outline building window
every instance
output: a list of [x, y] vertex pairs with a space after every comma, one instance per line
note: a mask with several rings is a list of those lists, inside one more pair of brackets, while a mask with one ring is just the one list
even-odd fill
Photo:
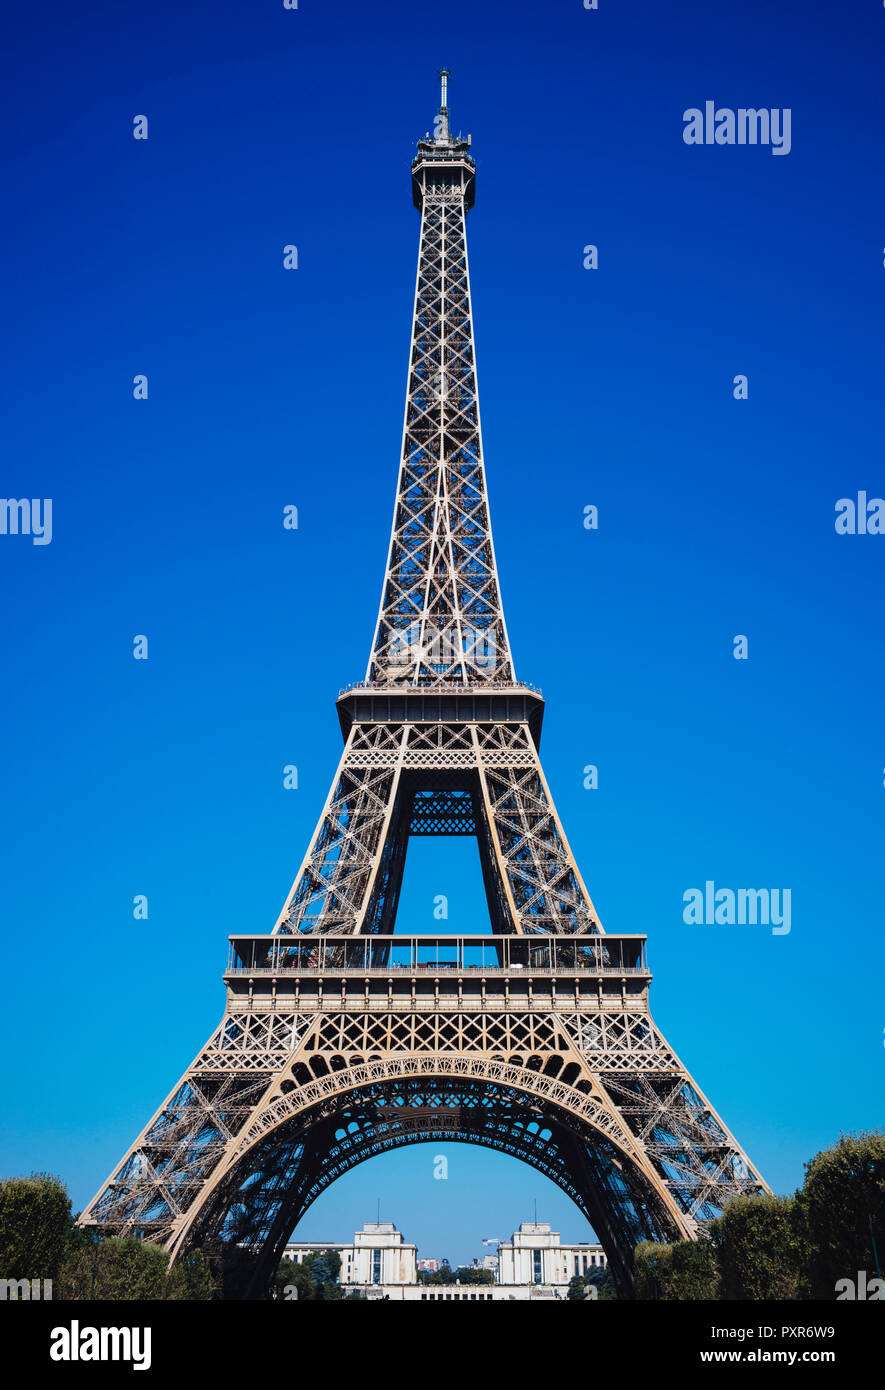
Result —
[[533, 1250], [533, 1280], [536, 1285], [542, 1283], [542, 1253], [539, 1249]]
[[372, 1250], [372, 1283], [377, 1285], [381, 1283], [381, 1269], [382, 1253], [380, 1249]]

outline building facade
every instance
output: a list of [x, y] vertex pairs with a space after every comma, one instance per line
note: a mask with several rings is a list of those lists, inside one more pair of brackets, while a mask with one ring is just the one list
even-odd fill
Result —
[[562, 1288], [524, 1285], [506, 1286], [497, 1284], [479, 1285], [419, 1285], [390, 1286], [364, 1290], [368, 1299], [382, 1298], [392, 1301], [555, 1301], [566, 1298], [566, 1291]]
[[326, 1250], [336, 1250], [341, 1258], [340, 1283], [344, 1286], [365, 1288], [417, 1284], [417, 1246], [405, 1242], [403, 1234], [390, 1222], [364, 1223], [362, 1230], [355, 1233], [353, 1243], [349, 1244], [333, 1242], [292, 1242], [285, 1247], [284, 1256], [300, 1264], [308, 1254]]
[[550, 1222], [523, 1222], [507, 1243], [501, 1243], [498, 1248], [498, 1282], [505, 1285], [566, 1286], [574, 1276], [585, 1276], [594, 1270], [606, 1268], [606, 1257], [601, 1245], [585, 1243], [562, 1244], [559, 1233], [551, 1230]]
[[494, 1301], [550, 1299], [565, 1298], [570, 1279], [607, 1266], [601, 1245], [585, 1243], [561, 1244], [560, 1233], [552, 1231], [549, 1223], [535, 1222], [522, 1223], [509, 1242], [500, 1244], [497, 1256], [486, 1256], [473, 1264], [497, 1275], [494, 1283], [478, 1285], [444, 1285], [419, 1283], [418, 1273], [437, 1272], [442, 1262], [434, 1258], [417, 1258], [417, 1245], [405, 1242], [404, 1237], [392, 1222], [365, 1223], [350, 1244], [337, 1242], [289, 1242], [283, 1255], [300, 1265], [309, 1254], [335, 1249], [341, 1257], [340, 1284], [350, 1289], [358, 1288], [369, 1298], [396, 1301]]

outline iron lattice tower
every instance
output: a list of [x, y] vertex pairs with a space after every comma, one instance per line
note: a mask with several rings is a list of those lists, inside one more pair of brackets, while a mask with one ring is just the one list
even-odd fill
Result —
[[[386, 574], [366, 679], [337, 698], [345, 748], [314, 835], [272, 933], [231, 937], [224, 1019], [80, 1218], [107, 1234], [140, 1234], [163, 1243], [173, 1255], [224, 1242], [250, 1254], [239, 1292], [260, 1293], [294, 1226], [315, 1198], [345, 1171], [372, 1156], [412, 1142], [444, 1139], [482, 1144], [528, 1161], [568, 1192], [599, 1234], [621, 1293], [631, 1292], [633, 1246], [640, 1239], [694, 1238], [732, 1195], [769, 1189], [651, 1019], [645, 937], [604, 934], [564, 834], [538, 758], [544, 699], [515, 676], [499, 590], [484, 474], [465, 225], [474, 198], [475, 166], [466, 141], [449, 133], [445, 72], [434, 136], [419, 141], [411, 179], [421, 230], [402, 450]], [[476, 836], [493, 935], [404, 936], [393, 932], [409, 836], [430, 834]]]

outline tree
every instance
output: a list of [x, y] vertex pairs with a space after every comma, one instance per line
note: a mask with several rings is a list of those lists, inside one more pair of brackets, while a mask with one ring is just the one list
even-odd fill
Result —
[[616, 1285], [610, 1271], [607, 1267], [595, 1267], [584, 1276], [588, 1286], [594, 1285], [597, 1289], [597, 1297], [599, 1301], [617, 1301], [618, 1297]]
[[694, 1241], [681, 1241], [670, 1244], [643, 1241], [635, 1248], [634, 1263], [636, 1298], [686, 1301], [718, 1298], [718, 1274], [714, 1252], [708, 1240], [702, 1239]]
[[297, 1263], [290, 1258], [284, 1257], [280, 1261], [272, 1281], [272, 1297], [277, 1299], [292, 1300], [293, 1296], [299, 1300], [309, 1297], [312, 1287], [309, 1273], [305, 1266]]
[[211, 1280], [209, 1262], [201, 1252], [196, 1251], [191, 1254], [181, 1257], [168, 1271], [165, 1299], [175, 1301], [209, 1301], [211, 1297]]
[[47, 1173], [34, 1173], [28, 1178], [12, 1178], [0, 1181], [0, 1276], [9, 1279], [49, 1279], [57, 1284], [64, 1258], [68, 1233], [71, 1222], [71, 1205], [65, 1186], [59, 1178]]
[[170, 1268], [168, 1255], [161, 1246], [131, 1238], [113, 1238], [77, 1244], [68, 1256], [61, 1273], [61, 1297], [78, 1301], [107, 1300], [120, 1301], [209, 1300], [209, 1273], [206, 1258], [196, 1253]]
[[492, 1271], [472, 1266], [458, 1266], [453, 1279], [463, 1285], [484, 1285], [494, 1283], [494, 1275]]
[[338, 1301], [344, 1296], [339, 1281], [341, 1261], [340, 1254], [334, 1250], [327, 1250], [310, 1252], [299, 1265], [287, 1257], [281, 1260], [273, 1280], [274, 1296], [278, 1298], [287, 1298], [287, 1289], [296, 1289], [298, 1301]]
[[131, 1238], [111, 1238], [77, 1250], [66, 1261], [62, 1277], [62, 1297], [78, 1300], [94, 1299], [147, 1301], [163, 1299], [169, 1259], [161, 1247]]
[[721, 1283], [720, 1297], [726, 1300], [775, 1300], [796, 1299], [804, 1294], [803, 1266], [808, 1253], [796, 1212], [796, 1199], [761, 1194], [735, 1197], [728, 1203], [720, 1217], [710, 1224], [711, 1240], [717, 1260]]
[[636, 1298], [642, 1300], [660, 1299], [663, 1295], [661, 1291], [662, 1284], [669, 1281], [672, 1265], [672, 1245], [668, 1244], [643, 1241], [634, 1248], [634, 1282]]
[[837, 1280], [854, 1279], [863, 1270], [871, 1277], [879, 1277], [885, 1263], [885, 1134], [878, 1130], [860, 1134], [843, 1135], [837, 1144], [815, 1155], [807, 1165], [804, 1185], [796, 1195], [796, 1215], [808, 1243], [807, 1268], [811, 1297], [826, 1300], [835, 1299]]
[[310, 1273], [316, 1289], [315, 1297], [327, 1301], [341, 1299], [341, 1291], [338, 1282], [341, 1263], [340, 1255], [336, 1250], [328, 1250], [312, 1253], [308, 1258]]

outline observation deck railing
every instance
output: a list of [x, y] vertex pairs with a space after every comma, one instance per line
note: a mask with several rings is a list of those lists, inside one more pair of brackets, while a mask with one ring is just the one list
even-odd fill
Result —
[[492, 680], [467, 683], [455, 681], [441, 682], [430, 681], [378, 682], [368, 682], [364, 680], [359, 680], [350, 683], [339, 690], [338, 698], [351, 693], [398, 694], [410, 691], [430, 694], [441, 693], [459, 693], [463, 694], [497, 692], [507, 692], [527, 690], [543, 698], [543, 693], [541, 688], [527, 681], [498, 681]]
[[583, 973], [605, 976], [648, 975], [645, 935], [548, 936], [430, 935], [350, 936], [324, 935], [285, 936], [277, 935], [231, 935], [227, 975], [275, 975], [297, 973], [368, 976], [410, 973], [425, 975], [443, 971], [473, 976], [512, 973], [538, 974]]

